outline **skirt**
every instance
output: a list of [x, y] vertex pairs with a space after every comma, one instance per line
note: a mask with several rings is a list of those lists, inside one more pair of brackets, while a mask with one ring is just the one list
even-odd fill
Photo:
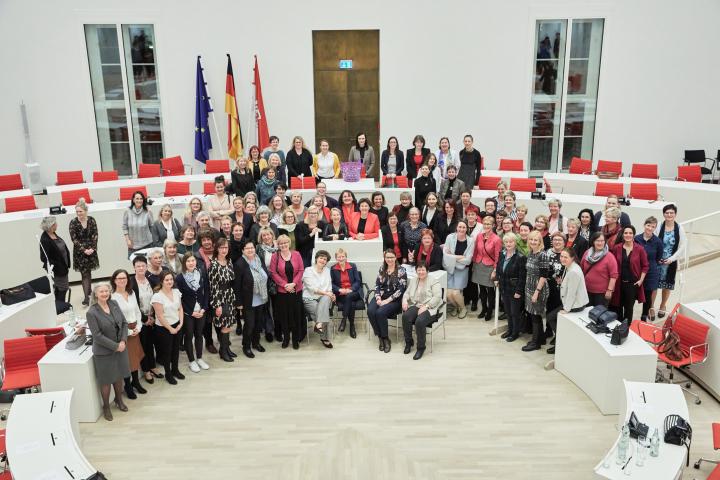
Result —
[[94, 355], [93, 360], [95, 368], [96, 377], [100, 385], [108, 385], [124, 379], [130, 375], [128, 348], [122, 352], [115, 352], [109, 355]]
[[462, 269], [455, 269], [452, 273], [448, 273], [447, 282], [447, 288], [455, 290], [463, 290], [467, 286], [469, 277], [468, 268], [464, 268]]
[[139, 334], [134, 336], [128, 336], [127, 341], [127, 350], [128, 354], [130, 371], [138, 371], [140, 367], [140, 364], [145, 355], [140, 339]]
[[474, 263], [472, 270], [472, 282], [481, 286], [488, 287], [494, 287], [494, 282], [490, 278], [493, 268], [492, 266], [488, 266], [482, 263]]

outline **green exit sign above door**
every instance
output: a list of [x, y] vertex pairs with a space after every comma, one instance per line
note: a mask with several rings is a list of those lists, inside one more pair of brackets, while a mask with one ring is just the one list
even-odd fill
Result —
[[349, 59], [343, 59], [339, 61], [339, 68], [342, 69], [352, 69], [353, 67], [353, 60]]

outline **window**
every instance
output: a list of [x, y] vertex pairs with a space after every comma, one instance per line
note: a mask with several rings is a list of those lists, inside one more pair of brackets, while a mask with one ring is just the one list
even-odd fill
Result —
[[531, 174], [540, 175], [546, 171], [558, 171], [569, 168], [572, 157], [592, 158], [595, 120], [604, 19], [581, 19], [561, 20], [537, 20], [536, 27], [535, 67], [532, 100], [529, 155]]
[[131, 175], [137, 172], [137, 163], [159, 163], [163, 156], [162, 127], [157, 74], [157, 56], [152, 25], [111, 25], [85, 25], [85, 31], [101, 165], [103, 170], [118, 170], [120, 175]]

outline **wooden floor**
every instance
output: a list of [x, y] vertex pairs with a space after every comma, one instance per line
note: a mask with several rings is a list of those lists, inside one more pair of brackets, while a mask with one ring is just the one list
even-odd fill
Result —
[[[81, 425], [82, 448], [91, 463], [113, 480], [132, 479], [222, 478], [263, 479], [525, 479], [530, 478], [591, 479], [593, 468], [615, 440], [617, 416], [602, 416], [588, 397], [558, 372], [542, 369], [549, 356], [545, 351], [522, 353], [520, 341], [510, 344], [488, 334], [492, 323], [470, 318], [449, 321], [446, 340], [436, 339], [434, 352], [417, 361], [403, 354], [401, 345], [394, 342], [391, 354], [381, 353], [362, 333], [354, 340], [345, 335], [336, 338], [334, 350], [323, 349], [316, 335], [298, 351], [272, 344], [254, 360], [242, 358], [229, 365], [206, 353], [211, 369], [194, 375], [187, 368], [187, 359], [181, 353], [181, 368], [188, 378], [175, 387], [157, 379], [148, 394], [128, 403], [129, 413], [114, 411], [115, 421]], [[720, 420], [720, 405], [701, 390], [702, 406], [688, 402], [694, 434], [690, 465], [683, 478], [706, 478], [710, 467], [695, 471], [691, 464], [701, 455], [716, 458], [711, 446], [710, 422]], [[720, 260], [692, 268], [689, 301], [716, 297], [717, 281], [708, 287]], [[234, 349], [239, 352], [239, 340], [234, 339]]]

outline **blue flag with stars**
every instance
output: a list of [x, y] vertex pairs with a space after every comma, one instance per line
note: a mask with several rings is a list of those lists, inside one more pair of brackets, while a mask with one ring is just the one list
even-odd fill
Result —
[[209, 114], [212, 110], [208, 96], [202, 68], [200, 62], [200, 55], [197, 59], [196, 88], [196, 103], [195, 126], [195, 159], [204, 163], [209, 159], [209, 150], [212, 149], [212, 145], [208, 122]]

